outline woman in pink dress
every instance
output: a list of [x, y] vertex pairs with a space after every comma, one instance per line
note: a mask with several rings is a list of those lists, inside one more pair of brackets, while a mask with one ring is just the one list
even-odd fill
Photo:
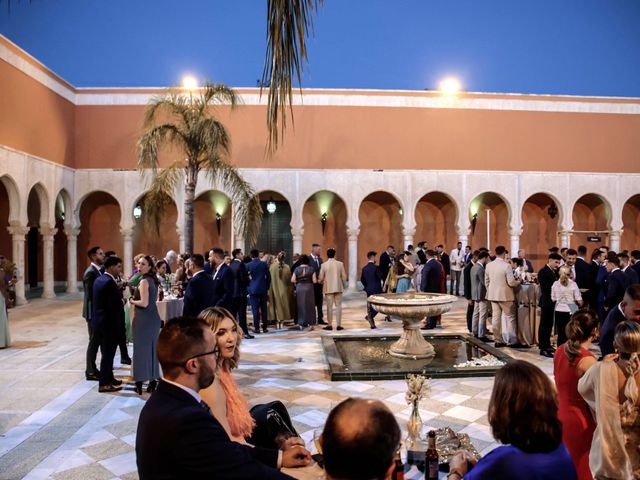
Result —
[[595, 357], [589, 352], [588, 348], [597, 335], [599, 322], [597, 315], [594, 311], [584, 309], [576, 312], [571, 318], [566, 328], [567, 342], [559, 346], [554, 355], [554, 374], [558, 395], [558, 416], [563, 426], [562, 439], [570, 453], [577, 471], [579, 480], [592, 480], [592, 475], [589, 466], [589, 454], [593, 435], [596, 425], [595, 421], [586, 402], [578, 392], [578, 382], [588, 369], [596, 363]]

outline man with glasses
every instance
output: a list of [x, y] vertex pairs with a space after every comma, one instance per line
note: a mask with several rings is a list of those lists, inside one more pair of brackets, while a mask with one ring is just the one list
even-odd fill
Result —
[[224, 429], [212, 414], [209, 407], [201, 398], [198, 392], [212, 384], [214, 379], [218, 352], [215, 338], [211, 330], [203, 320], [187, 317], [179, 317], [169, 321], [160, 333], [157, 344], [157, 352], [164, 376], [157, 389], [144, 406], [139, 418], [136, 441], [136, 453], [139, 479], [223, 478], [228, 479], [290, 479], [275, 468], [306, 466], [310, 460], [310, 453], [300, 445], [294, 445], [282, 451], [247, 446], [231, 441]]

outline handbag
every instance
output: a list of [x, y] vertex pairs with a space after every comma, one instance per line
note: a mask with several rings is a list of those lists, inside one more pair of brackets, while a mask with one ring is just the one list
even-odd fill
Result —
[[570, 303], [568, 304], [567, 304], [569, 308], [571, 315], [572, 315], [577, 312], [579, 308], [577, 304], [575, 303]]

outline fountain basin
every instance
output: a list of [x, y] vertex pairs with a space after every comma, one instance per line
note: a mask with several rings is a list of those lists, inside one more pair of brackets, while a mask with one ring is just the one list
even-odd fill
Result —
[[396, 342], [389, 346], [389, 353], [399, 358], [415, 359], [433, 357], [435, 353], [434, 347], [423, 338], [420, 329], [421, 323], [424, 318], [437, 316], [450, 310], [457, 297], [452, 295], [420, 292], [405, 292], [407, 293], [395, 294], [391, 293], [371, 295], [366, 299], [378, 312], [392, 316], [399, 317], [403, 323], [403, 332], [401, 336]]

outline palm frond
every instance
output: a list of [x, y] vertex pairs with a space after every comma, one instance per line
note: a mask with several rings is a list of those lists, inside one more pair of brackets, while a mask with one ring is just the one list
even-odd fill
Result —
[[286, 125], [286, 108], [288, 104], [292, 114], [292, 80], [294, 76], [301, 85], [301, 74], [304, 64], [308, 59], [307, 54], [306, 39], [309, 32], [313, 30], [313, 15], [324, 0], [268, 0], [267, 37], [267, 47], [261, 85], [269, 85], [267, 113], [268, 141], [268, 151], [273, 152], [277, 148], [279, 140], [278, 123], [284, 136]]
[[174, 193], [182, 178], [184, 167], [182, 162], [177, 161], [166, 168], [156, 172], [152, 179], [150, 187], [143, 200], [143, 208], [145, 225], [151, 228], [155, 234], [160, 234], [160, 224], [168, 206], [173, 202]]
[[165, 90], [163, 94], [152, 97], [148, 104], [144, 114], [143, 126], [148, 127], [154, 124], [161, 113], [166, 113], [173, 116], [183, 119], [189, 107], [189, 103], [185, 95], [181, 95], [177, 89], [172, 87]]
[[200, 145], [206, 146], [207, 150], [205, 154], [204, 162], [205, 168], [216, 169], [217, 163], [210, 164], [209, 160], [213, 158], [226, 156], [230, 152], [231, 144], [231, 140], [223, 124], [213, 118], [206, 118], [199, 122], [193, 132], [194, 140], [198, 141]]
[[249, 245], [255, 245], [262, 222], [263, 213], [259, 199], [255, 192], [249, 183], [245, 181], [237, 170], [233, 166], [218, 158], [216, 161], [217, 167], [215, 170], [207, 169], [206, 171], [212, 182], [222, 186], [229, 196], [233, 205], [233, 220], [236, 227], [236, 231], [246, 239]]
[[158, 167], [158, 153], [160, 148], [165, 144], [181, 146], [185, 143], [183, 134], [174, 124], [163, 124], [152, 128], [143, 134], [139, 139], [137, 143], [138, 159], [138, 169], [142, 170], [149, 167], [155, 171]]

